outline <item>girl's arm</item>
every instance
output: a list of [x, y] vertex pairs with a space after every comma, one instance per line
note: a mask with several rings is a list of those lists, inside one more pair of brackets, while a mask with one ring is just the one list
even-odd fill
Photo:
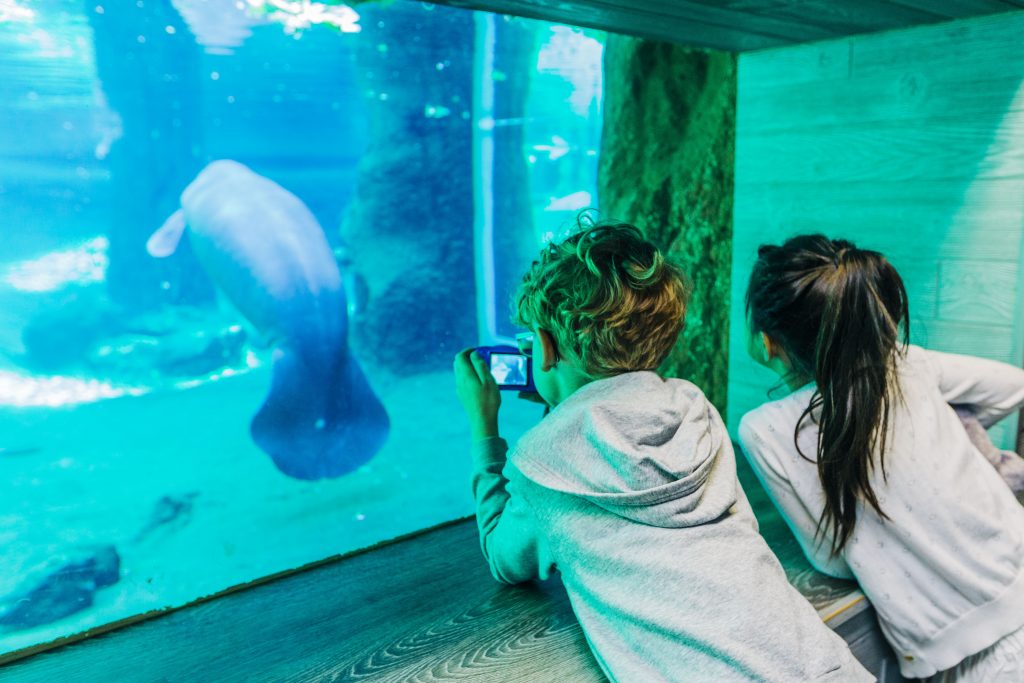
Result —
[[[830, 538], [826, 535], [816, 538], [818, 516], [807, 505], [779, 463], [778, 453], [781, 449], [769, 435], [762, 436], [763, 430], [754, 425], [749, 414], [740, 421], [739, 438], [742, 450], [759, 480], [799, 543], [808, 562], [818, 571], [837, 578], [854, 579], [854, 574], [842, 556], [830, 556]], [[820, 484], [817, 479], [817, 472], [812, 464], [807, 463], [806, 472], [813, 479], [805, 489], [811, 491], [820, 491]]]
[[521, 490], [526, 482], [523, 476], [510, 464], [506, 464], [507, 443], [501, 438], [493, 437], [479, 440], [474, 444], [472, 485], [476, 506], [476, 514], [483, 554], [495, 579], [504, 583], [518, 583], [536, 578], [547, 579], [554, 570], [555, 565], [543, 536], [538, 532], [536, 519]]
[[969, 405], [983, 426], [988, 427], [1024, 406], [1024, 369], [1009, 364], [971, 356], [920, 349], [935, 372], [943, 398], [947, 403]]

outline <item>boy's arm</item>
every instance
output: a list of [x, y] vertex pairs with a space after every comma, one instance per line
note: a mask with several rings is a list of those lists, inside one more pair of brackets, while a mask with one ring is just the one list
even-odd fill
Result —
[[989, 427], [1024, 406], [1024, 369], [1006, 363], [965, 355], [947, 353], [921, 349], [937, 375], [940, 392], [947, 403], [971, 406], [976, 417], [983, 426]]
[[536, 578], [547, 579], [554, 569], [554, 563], [545, 540], [538, 531], [536, 518], [519, 488], [525, 483], [521, 474], [510, 464], [506, 464], [507, 443], [498, 436], [475, 441], [473, 449], [473, 470], [472, 485], [482, 550], [495, 580], [510, 584], [526, 581]]
[[[854, 574], [842, 556], [831, 556], [828, 535], [817, 535], [818, 519], [798, 493], [791, 480], [782, 469], [772, 447], [746, 416], [741, 421], [738, 433], [741, 449], [768, 495], [797, 540], [808, 562], [818, 571], [837, 578], [854, 579]], [[820, 489], [815, 468], [808, 468], [808, 476], [815, 476], [814, 486], [807, 487], [812, 490]]]

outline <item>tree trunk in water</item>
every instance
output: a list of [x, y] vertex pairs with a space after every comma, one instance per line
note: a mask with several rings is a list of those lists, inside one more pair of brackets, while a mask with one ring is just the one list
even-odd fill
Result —
[[134, 313], [161, 303], [212, 303], [214, 289], [185, 242], [174, 256], [161, 262], [149, 256], [144, 247], [148, 238], [179, 205], [180, 193], [203, 166], [203, 137], [200, 112], [200, 53], [192, 34], [168, 0], [154, 0], [100, 12], [89, 10], [90, 23], [94, 31], [97, 71], [108, 103], [121, 119], [123, 135], [112, 145], [107, 161], [110, 169], [113, 212], [108, 230], [110, 245], [107, 277], [109, 298]]
[[727, 392], [736, 90], [736, 57], [729, 53], [700, 50], [611, 34], [606, 42], [604, 123], [599, 175], [599, 195], [603, 216], [633, 223], [687, 272], [694, 285], [683, 335], [661, 368], [664, 373], [694, 381], [724, 416]]
[[379, 7], [369, 4], [360, 6], [362, 32], [356, 47], [358, 76], [363, 84], [369, 127], [369, 145], [361, 162], [357, 193], [342, 225], [342, 238], [351, 251], [353, 268], [366, 278], [370, 296], [362, 321], [351, 329], [352, 341], [362, 357], [399, 375], [449, 368], [454, 353], [476, 341], [474, 274], [472, 126], [472, 78], [474, 21], [472, 13], [408, 4]]

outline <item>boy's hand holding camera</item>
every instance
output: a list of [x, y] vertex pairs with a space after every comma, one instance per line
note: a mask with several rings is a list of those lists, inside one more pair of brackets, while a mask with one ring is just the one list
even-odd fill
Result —
[[470, 423], [471, 433], [474, 439], [480, 439], [498, 436], [498, 413], [501, 402], [500, 391], [487, 363], [472, 347], [457, 353], [454, 362], [454, 370], [457, 396], [462, 404]]

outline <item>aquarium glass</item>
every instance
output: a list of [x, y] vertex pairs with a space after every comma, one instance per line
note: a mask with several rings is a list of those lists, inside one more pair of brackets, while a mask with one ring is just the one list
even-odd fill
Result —
[[[543, 243], [569, 229], [577, 211], [594, 203], [601, 122], [602, 36], [575, 28], [412, 2], [341, 4], [271, 0], [140, 0], [132, 2], [0, 0], [0, 496], [0, 655], [153, 610], [178, 606], [227, 588], [471, 513], [467, 427], [454, 395], [451, 362], [458, 349], [482, 343], [510, 343], [517, 330], [508, 322], [509, 300], [523, 271]], [[502, 429], [513, 438], [539, 418], [539, 406], [507, 394]]]

